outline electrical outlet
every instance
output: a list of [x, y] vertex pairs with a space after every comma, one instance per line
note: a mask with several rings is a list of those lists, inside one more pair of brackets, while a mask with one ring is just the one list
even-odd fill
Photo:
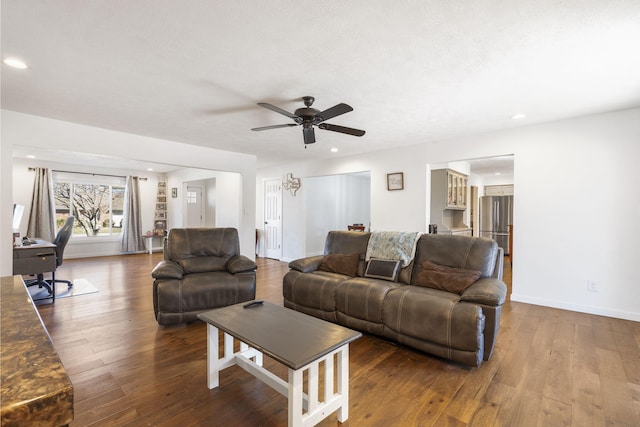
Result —
[[599, 284], [596, 282], [588, 280], [587, 283], [587, 291], [592, 292], [598, 292], [599, 290]]

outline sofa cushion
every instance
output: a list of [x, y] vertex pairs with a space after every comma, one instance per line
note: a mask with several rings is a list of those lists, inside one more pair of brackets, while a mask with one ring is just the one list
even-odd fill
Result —
[[199, 273], [215, 271], [225, 271], [228, 258], [226, 258], [215, 256], [198, 256], [196, 257], [189, 257], [181, 259], [179, 263], [186, 273]]
[[356, 276], [360, 257], [359, 253], [351, 254], [339, 254], [329, 254], [324, 257], [318, 269], [318, 270], [346, 275], [352, 277]]
[[493, 240], [488, 238], [457, 235], [433, 234], [423, 234], [419, 240], [414, 263], [414, 271], [412, 275], [416, 276], [416, 271], [423, 262], [427, 260], [437, 264], [472, 270], [477, 270], [482, 272], [482, 277], [492, 277], [493, 275], [499, 250], [497, 243]]
[[481, 275], [481, 271], [456, 268], [436, 264], [426, 260], [421, 264], [413, 281], [413, 285], [443, 290], [454, 293], [460, 294], [479, 279]]
[[394, 260], [372, 259], [367, 262], [367, 266], [363, 277], [387, 280], [397, 282], [402, 262], [401, 260]]
[[386, 280], [379, 280], [367, 278], [357, 277], [343, 281], [337, 288], [335, 293], [336, 303], [336, 308], [339, 320], [343, 320], [342, 323], [349, 327], [355, 327], [355, 325], [348, 320], [347, 317], [362, 320], [379, 324], [383, 324], [383, 315], [382, 311], [386, 295], [392, 290], [407, 286]]
[[348, 278], [343, 275], [327, 272], [320, 271], [312, 273], [303, 273], [295, 270], [291, 270], [283, 277], [283, 296], [285, 300], [290, 302], [295, 305], [318, 309], [326, 312], [330, 312], [334, 313], [336, 308], [336, 299], [335, 292], [337, 287]]
[[438, 290], [413, 286], [406, 286], [389, 291], [384, 301], [383, 314], [386, 337], [401, 342], [405, 342], [404, 337], [409, 337], [429, 343], [433, 343], [446, 348], [469, 351], [476, 353], [482, 348], [482, 336], [485, 326], [485, 317], [480, 307], [475, 304], [461, 303], [459, 295]]

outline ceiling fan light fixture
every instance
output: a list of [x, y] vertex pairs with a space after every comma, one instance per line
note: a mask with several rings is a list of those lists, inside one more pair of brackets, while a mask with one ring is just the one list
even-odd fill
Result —
[[328, 109], [321, 111], [311, 107], [315, 99], [310, 96], [304, 96], [303, 100], [305, 107], [296, 109], [294, 113], [289, 112], [269, 103], [261, 102], [256, 104], [262, 107], [268, 109], [292, 119], [294, 123], [275, 125], [257, 127], [250, 130], [255, 131], [260, 131], [293, 126], [302, 126], [304, 142], [305, 145], [315, 143], [314, 125], [320, 129], [360, 137], [364, 135], [365, 131], [363, 130], [325, 123], [325, 121], [349, 112], [354, 110], [352, 107], [344, 103], [340, 103]]

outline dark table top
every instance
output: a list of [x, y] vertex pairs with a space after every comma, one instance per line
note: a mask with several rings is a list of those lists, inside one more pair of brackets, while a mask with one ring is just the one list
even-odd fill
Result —
[[205, 312], [198, 315], [200, 319], [222, 330], [288, 367], [295, 370], [299, 369], [338, 348], [362, 336], [359, 332], [276, 305], [266, 302], [245, 309], [242, 303]]
[[24, 244], [21, 246], [13, 246], [13, 249], [19, 251], [34, 249], [34, 250], [39, 249], [48, 248], [46, 249], [52, 248], [56, 248], [56, 245], [51, 242], [45, 241], [47, 240], [37, 239], [32, 239], [36, 242], [34, 243], [28, 244]]
[[69, 424], [73, 418], [73, 386], [50, 339], [37, 310], [31, 301], [22, 279], [18, 276], [1, 278], [0, 287], [1, 336], [0, 355], [0, 391], [1, 411], [0, 425], [5, 426], [57, 426]]

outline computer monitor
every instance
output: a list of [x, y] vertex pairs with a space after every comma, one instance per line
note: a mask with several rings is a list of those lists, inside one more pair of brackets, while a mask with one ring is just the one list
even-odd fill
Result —
[[12, 228], [14, 231], [20, 229], [20, 227], [24, 210], [24, 206], [19, 204], [14, 204], [13, 207], [13, 219]]

